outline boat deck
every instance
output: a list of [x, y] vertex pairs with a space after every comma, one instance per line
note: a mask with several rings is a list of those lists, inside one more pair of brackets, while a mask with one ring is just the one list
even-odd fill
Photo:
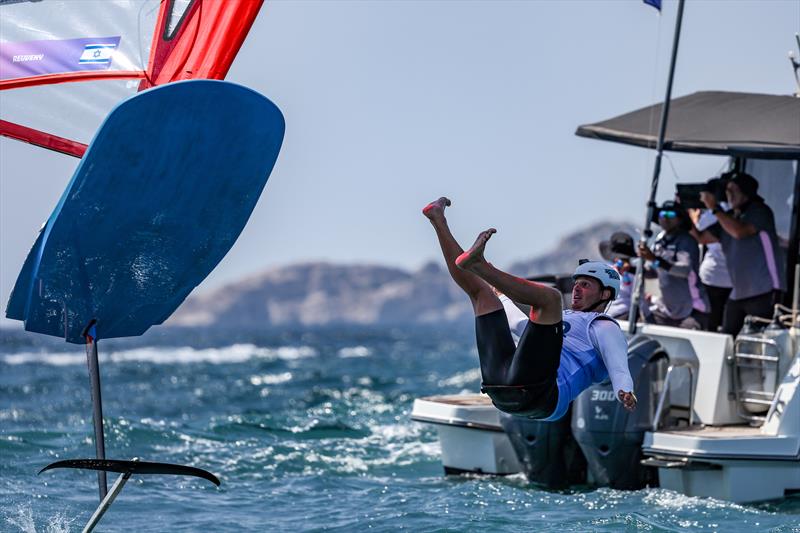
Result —
[[[692, 437], [711, 438], [726, 439], [740, 437], [755, 438], [762, 436], [761, 427], [754, 427], [747, 425], [736, 425], [734, 426], [696, 426], [691, 428], [687, 427], [683, 428], [666, 430], [659, 430], [658, 433], [672, 435], [676, 435]], [[774, 437], [767, 435], [763, 435], [765, 437]]]
[[746, 425], [689, 427], [645, 433], [643, 447], [646, 453], [688, 456], [699, 458], [766, 460], [800, 460], [800, 438], [795, 435], [778, 435], [764, 434], [760, 427], [753, 427]]
[[491, 400], [487, 395], [474, 393], [474, 394], [439, 395], [435, 396], [429, 396], [421, 399], [427, 401], [459, 406], [491, 406], [492, 404]]
[[500, 413], [494, 406], [488, 396], [480, 394], [460, 394], [456, 395], [439, 395], [415, 399], [411, 415], [412, 419], [421, 422], [485, 430], [495, 432], [503, 432], [500, 422]]

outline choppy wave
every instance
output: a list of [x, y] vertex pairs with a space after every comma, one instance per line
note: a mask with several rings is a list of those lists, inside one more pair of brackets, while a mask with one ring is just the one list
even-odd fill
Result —
[[368, 347], [359, 345], [361, 346], [358, 346], [341, 348], [338, 352], [339, 357], [344, 358], [355, 358], [368, 357], [372, 355], [372, 351]]
[[[160, 347], [146, 347], [99, 354], [100, 361], [107, 363], [145, 362], [155, 364], [195, 364], [199, 363], [222, 364], [242, 363], [253, 359], [280, 360], [290, 361], [317, 356], [317, 350], [308, 346], [259, 347], [252, 344], [235, 344], [227, 347], [198, 349], [187, 347], [168, 348]], [[86, 365], [86, 355], [81, 353], [21, 352], [3, 355], [0, 359], [4, 364], [15, 365], [36, 363], [57, 366]]]
[[[156, 339], [149, 347], [115, 350], [111, 342], [102, 347], [101, 359], [118, 366], [103, 375], [107, 454], [111, 456], [193, 465], [211, 471], [223, 481], [219, 490], [198, 479], [155, 476], [137, 478], [102, 520], [103, 531], [219, 531], [308, 530], [517, 531], [765, 531], [787, 533], [800, 524], [800, 498], [776, 505], [740, 505], [707, 498], [692, 498], [661, 489], [633, 491], [579, 488], [571, 492], [548, 492], [535, 487], [521, 474], [503, 477], [443, 476], [436, 429], [409, 420], [414, 397], [473, 388], [480, 379], [472, 337], [411, 329], [400, 336], [392, 332], [325, 330], [294, 335], [281, 331], [272, 335], [207, 337], [201, 341], [223, 347], [170, 347]], [[85, 369], [63, 369], [67, 365], [86, 366], [82, 347], [76, 346], [73, 353], [55, 344], [46, 351], [42, 344], [5, 343], [0, 353], [0, 531], [54, 533], [79, 530], [98, 502], [95, 473], [71, 471], [35, 476], [43, 465], [56, 459], [91, 456], [94, 451]]]

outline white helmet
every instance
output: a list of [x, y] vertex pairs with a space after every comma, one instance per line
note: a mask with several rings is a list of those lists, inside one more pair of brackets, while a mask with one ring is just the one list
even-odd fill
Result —
[[608, 288], [612, 289], [612, 294], [611, 299], [614, 300], [619, 293], [620, 287], [620, 277], [617, 271], [610, 265], [603, 262], [597, 261], [580, 260], [578, 266], [573, 275], [573, 279], [582, 276], [590, 277], [598, 280], [603, 288]]

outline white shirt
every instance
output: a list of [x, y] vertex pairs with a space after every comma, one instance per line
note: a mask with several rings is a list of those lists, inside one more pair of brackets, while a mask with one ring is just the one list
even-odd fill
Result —
[[[709, 286], [725, 288], [732, 288], [732, 283], [725, 258], [720, 242], [715, 242], [706, 245], [706, 250], [699, 268], [699, 276], [702, 283]], [[699, 231], [704, 231], [718, 222], [716, 216], [709, 210], [704, 210], [701, 215], [696, 226]], [[729, 209], [727, 203], [723, 202], [719, 206], [725, 210]]]

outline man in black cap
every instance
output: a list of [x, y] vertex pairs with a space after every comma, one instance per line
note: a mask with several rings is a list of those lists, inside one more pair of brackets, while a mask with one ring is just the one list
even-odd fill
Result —
[[605, 313], [614, 318], [627, 319], [630, 307], [634, 280], [635, 268], [631, 263], [631, 259], [637, 255], [632, 236], [624, 232], [614, 232], [609, 240], [600, 242], [599, 249], [601, 256], [612, 264], [620, 276], [620, 289], [616, 298], [611, 302]]
[[701, 232], [695, 229], [693, 233], [700, 243], [720, 242], [727, 264], [733, 287], [724, 314], [722, 331], [736, 336], [740, 330], [747, 314], [767, 318], [771, 318], [776, 296], [785, 289], [785, 273], [778, 260], [778, 243], [773, 212], [758, 194], [758, 182], [753, 176], [739, 171], [726, 184], [726, 193], [731, 209], [726, 211], [720, 208], [715, 196], [707, 192], [701, 193], [701, 201], [716, 215], [718, 223]]

